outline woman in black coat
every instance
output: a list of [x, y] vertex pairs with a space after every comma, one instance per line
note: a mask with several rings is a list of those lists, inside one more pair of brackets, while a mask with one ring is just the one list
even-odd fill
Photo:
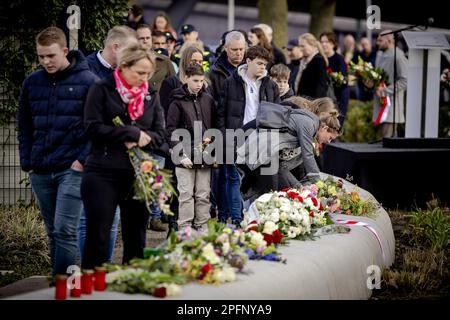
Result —
[[[107, 261], [108, 255], [109, 234], [117, 205], [121, 208], [122, 237], [124, 243], [123, 264], [135, 257], [142, 258], [146, 237], [146, 229], [149, 217], [149, 213], [144, 203], [133, 199], [134, 171], [126, 150], [137, 145], [147, 151], [161, 147], [165, 141], [164, 122], [164, 115], [157, 95], [149, 89], [147, 82], [155, 70], [154, 56], [143, 47], [136, 43], [121, 50], [118, 67], [113, 74], [94, 84], [90, 88], [85, 106], [85, 125], [92, 144], [91, 151], [87, 159], [81, 186], [81, 192], [87, 220], [87, 234], [82, 265], [83, 269], [91, 269]], [[113, 124], [113, 119], [118, 116], [125, 125], [118, 127]]]
[[294, 84], [294, 88], [296, 95], [314, 99], [328, 96], [327, 95], [328, 87], [328, 77], [326, 69], [328, 64], [328, 60], [324, 54], [321, 45], [313, 35], [309, 33], [305, 33], [299, 37], [299, 46], [302, 51], [303, 55]]

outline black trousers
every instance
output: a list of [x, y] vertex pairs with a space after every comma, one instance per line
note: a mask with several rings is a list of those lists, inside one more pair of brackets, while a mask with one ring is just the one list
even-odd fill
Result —
[[134, 172], [126, 170], [112, 170], [108, 171], [99, 169], [86, 168], [81, 185], [81, 194], [86, 214], [86, 239], [82, 264], [82, 269], [92, 269], [97, 266], [100, 266], [107, 261], [108, 257], [109, 237], [117, 205], [119, 205], [121, 217], [121, 228], [123, 243], [123, 264], [127, 263], [133, 258], [143, 258], [143, 251], [146, 241], [146, 229], [149, 218], [149, 213], [144, 203], [136, 200], [132, 200], [132, 187], [134, 180]]

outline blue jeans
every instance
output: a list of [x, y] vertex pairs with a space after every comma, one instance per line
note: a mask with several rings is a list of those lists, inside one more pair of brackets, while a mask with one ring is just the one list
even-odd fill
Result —
[[[118, 231], [120, 220], [120, 208], [117, 206], [110, 235], [109, 244], [108, 262], [111, 262], [115, 245], [117, 239]], [[86, 214], [83, 206], [82, 208], [78, 230], [78, 244], [80, 252], [81, 260], [83, 259], [84, 246], [86, 238]]]
[[[151, 209], [150, 216], [152, 220], [155, 219], [161, 219], [162, 217], [162, 212], [159, 206], [156, 202], [151, 205]], [[161, 156], [155, 154], [151, 152], [150, 153], [154, 160], [158, 162], [158, 164], [161, 169], [164, 168], [165, 164], [165, 158]]]
[[240, 178], [239, 174], [235, 165], [224, 165], [220, 168], [219, 177], [219, 197], [218, 201], [219, 205], [219, 221], [224, 222], [230, 217], [233, 223], [240, 222], [242, 221], [242, 198], [240, 192]]
[[53, 274], [66, 274], [68, 266], [76, 264], [77, 257], [79, 252], [77, 242], [77, 231], [82, 203], [80, 193], [80, 188], [82, 173], [71, 169], [68, 169], [63, 171], [46, 174], [30, 173], [30, 179], [32, 188], [36, 196], [44, 222], [49, 241], [49, 245]]

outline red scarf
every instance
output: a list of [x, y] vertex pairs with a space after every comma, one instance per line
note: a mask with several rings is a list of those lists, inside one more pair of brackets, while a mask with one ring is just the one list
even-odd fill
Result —
[[128, 103], [128, 111], [129, 115], [132, 120], [136, 120], [142, 116], [144, 111], [144, 97], [148, 92], [148, 84], [146, 80], [137, 88], [133, 88], [123, 79], [118, 67], [113, 73], [115, 80], [116, 84], [116, 88], [124, 103]]

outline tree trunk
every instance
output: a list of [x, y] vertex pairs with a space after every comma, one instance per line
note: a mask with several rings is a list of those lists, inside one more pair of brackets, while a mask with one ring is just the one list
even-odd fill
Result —
[[271, 1], [269, 0], [258, 0], [258, 19], [260, 23], [263, 23], [271, 25], [272, 22], [271, 5], [270, 6]]
[[310, 12], [311, 16], [309, 29], [312, 34], [318, 38], [321, 33], [327, 31], [333, 31], [333, 19], [335, 15], [336, 4], [336, 0], [311, 0], [310, 5]]
[[260, 22], [267, 24], [271, 26], [273, 30], [273, 41], [276, 46], [281, 47], [285, 45], [287, 41], [288, 28], [287, 21], [288, 7], [287, 0], [258, 0], [258, 7], [259, 11], [258, 16]]

